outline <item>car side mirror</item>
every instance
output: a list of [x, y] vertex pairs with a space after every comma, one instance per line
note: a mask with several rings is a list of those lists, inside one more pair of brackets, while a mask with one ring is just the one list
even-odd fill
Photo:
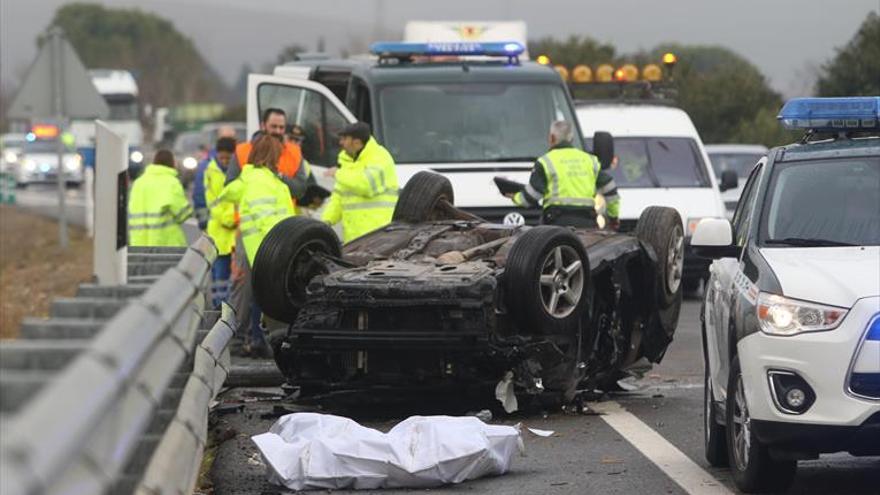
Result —
[[738, 256], [740, 248], [733, 244], [733, 236], [732, 227], [729, 221], [725, 219], [715, 218], [704, 218], [698, 224], [691, 238], [690, 244], [696, 254], [701, 257], [713, 259]]
[[608, 132], [602, 131], [595, 131], [593, 138], [593, 154], [597, 156], [601, 165], [601, 170], [607, 170], [611, 166], [614, 156], [614, 144], [612, 135]]
[[738, 188], [738, 176], [736, 172], [732, 170], [724, 170], [721, 175], [720, 191], [724, 192], [728, 190]]

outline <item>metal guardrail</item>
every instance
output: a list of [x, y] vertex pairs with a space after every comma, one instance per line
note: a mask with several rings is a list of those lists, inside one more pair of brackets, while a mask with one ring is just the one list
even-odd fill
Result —
[[213, 243], [203, 236], [188, 248], [134, 248], [129, 251], [129, 285], [112, 287], [80, 286], [77, 297], [53, 301], [50, 319], [25, 319], [20, 340], [0, 343], [0, 491], [5, 495], [67, 493], [136, 493], [141, 494], [192, 493], [206, 442], [208, 407], [226, 378], [230, 365], [228, 345], [235, 329], [233, 312], [226, 306], [222, 312], [204, 310], [210, 297], [210, 267], [217, 255]]

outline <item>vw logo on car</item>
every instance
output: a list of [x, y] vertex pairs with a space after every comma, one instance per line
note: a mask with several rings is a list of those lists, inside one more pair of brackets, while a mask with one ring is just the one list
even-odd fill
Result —
[[512, 226], [516, 227], [525, 225], [525, 219], [522, 214], [516, 212], [513, 212], [506, 214], [503, 220], [503, 224], [508, 226]]

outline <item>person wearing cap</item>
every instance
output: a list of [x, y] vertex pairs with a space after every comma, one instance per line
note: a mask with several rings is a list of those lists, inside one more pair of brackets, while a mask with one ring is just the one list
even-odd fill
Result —
[[604, 194], [609, 228], [616, 230], [619, 225], [618, 215], [620, 202], [615, 182], [609, 174], [601, 170], [601, 166], [598, 158], [573, 146], [574, 126], [568, 121], [554, 121], [550, 127], [549, 140], [550, 150], [537, 159], [528, 183], [522, 191], [514, 194], [504, 194], [521, 206], [543, 206], [542, 223], [546, 224], [590, 228], [597, 228], [597, 219], [594, 196], [598, 193]]
[[390, 153], [373, 138], [368, 123], [358, 122], [345, 127], [340, 133], [340, 143], [341, 149], [338, 160], [338, 167], [329, 168], [325, 174], [336, 179], [335, 185], [321, 219], [332, 226], [342, 221], [343, 241], [346, 243], [390, 223], [396, 205], [398, 193], [398, 182], [394, 161]]

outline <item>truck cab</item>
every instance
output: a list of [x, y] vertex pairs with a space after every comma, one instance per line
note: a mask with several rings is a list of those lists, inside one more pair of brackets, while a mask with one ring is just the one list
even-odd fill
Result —
[[370, 123], [375, 137], [394, 157], [401, 186], [415, 174], [426, 169], [447, 176], [454, 186], [456, 206], [498, 223], [509, 213], [518, 212], [534, 224], [540, 217], [540, 211], [520, 209], [499, 193], [492, 179], [498, 175], [526, 183], [535, 160], [547, 151], [549, 125], [556, 120], [568, 120], [577, 130], [574, 146], [583, 147], [570, 93], [554, 68], [520, 59], [525, 47], [517, 42], [478, 43], [456, 42], [452, 43], [377, 43], [372, 46], [372, 57], [341, 60], [306, 60], [277, 67], [273, 75], [250, 75], [248, 81], [247, 120], [249, 136], [259, 128], [259, 117], [266, 108], [278, 107], [288, 113], [288, 123], [303, 126], [306, 138], [302, 146], [305, 158], [316, 167], [335, 167], [339, 151], [337, 133], [354, 120]]

